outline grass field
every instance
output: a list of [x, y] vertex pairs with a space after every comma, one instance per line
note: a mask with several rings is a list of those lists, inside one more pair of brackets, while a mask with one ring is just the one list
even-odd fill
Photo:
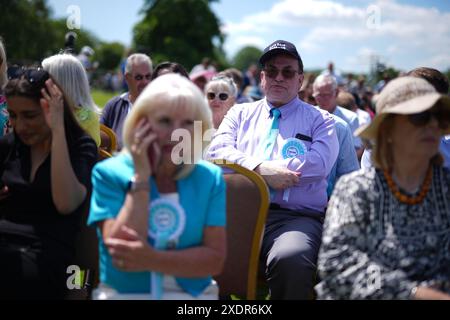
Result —
[[94, 100], [94, 101], [98, 107], [102, 109], [109, 100], [113, 97], [119, 94], [118, 92], [113, 92], [105, 91], [97, 89], [92, 89], [91, 93]]

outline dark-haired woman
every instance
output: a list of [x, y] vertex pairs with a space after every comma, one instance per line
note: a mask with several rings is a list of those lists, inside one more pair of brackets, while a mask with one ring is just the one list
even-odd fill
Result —
[[0, 273], [2, 277], [0, 288], [0, 299], [63, 299], [67, 289], [68, 269], [73, 262], [76, 235], [81, 221], [81, 215], [86, 206], [90, 189], [90, 174], [97, 157], [96, 144], [78, 125], [65, 98], [63, 93], [45, 71], [33, 69], [17, 69], [4, 89], [7, 102], [10, 121], [14, 131], [0, 139]]

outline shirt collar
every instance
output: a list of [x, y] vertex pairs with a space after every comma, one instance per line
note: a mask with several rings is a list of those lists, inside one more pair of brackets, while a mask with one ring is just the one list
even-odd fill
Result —
[[[281, 118], [282, 119], [286, 118], [297, 109], [301, 102], [297, 97], [296, 97], [286, 104], [281, 106], [282, 107], [278, 107], [278, 109], [281, 113], [280, 119]], [[267, 111], [267, 116], [269, 119], [270, 115], [270, 109], [275, 108], [269, 101], [268, 102], [266, 97], [264, 106]]]
[[131, 101], [129, 99], [129, 92], [124, 92], [126, 93], [123, 93], [120, 97], [126, 101], [131, 104]]

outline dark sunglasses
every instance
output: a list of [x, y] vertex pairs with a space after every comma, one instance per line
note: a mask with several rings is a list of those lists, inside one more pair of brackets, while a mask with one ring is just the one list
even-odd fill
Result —
[[8, 79], [9, 80], [15, 79], [19, 79], [23, 77], [27, 80], [32, 84], [39, 85], [43, 86], [44, 84], [50, 77], [47, 71], [44, 70], [39, 68], [35, 69], [36, 68], [27, 68], [15, 66], [11, 66], [13, 67], [9, 67], [7, 71]]
[[413, 114], [408, 115], [408, 118], [411, 123], [416, 126], [424, 126], [430, 122], [432, 116], [438, 121], [440, 128], [445, 130], [449, 127], [450, 123], [450, 113], [442, 108], [427, 110], [423, 112], [419, 113]]
[[[226, 101], [229, 97], [230, 96], [226, 93], [221, 93], [217, 94], [218, 98], [222, 101]], [[208, 92], [207, 94], [207, 98], [210, 100], [214, 100], [216, 97], [216, 93], [212, 92]]]
[[150, 80], [151, 78], [151, 74], [149, 74], [143, 75], [139, 74], [135, 76], [134, 75], [134, 79], [137, 81], [140, 81], [144, 79], [145, 78], [146, 80]]
[[276, 78], [280, 72], [285, 79], [292, 79], [298, 71], [295, 70], [290, 68], [285, 68], [280, 71], [279, 69], [272, 67], [268, 67], [263, 69], [266, 75], [270, 78]]

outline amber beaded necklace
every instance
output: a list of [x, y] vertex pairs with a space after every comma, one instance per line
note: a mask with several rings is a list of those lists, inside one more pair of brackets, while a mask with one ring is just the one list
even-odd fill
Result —
[[417, 196], [413, 197], [403, 194], [398, 188], [393, 179], [387, 170], [383, 171], [388, 184], [389, 188], [394, 195], [400, 202], [405, 203], [410, 205], [414, 205], [422, 203], [431, 186], [432, 176], [432, 166], [430, 166], [427, 172], [426, 177], [422, 185], [419, 193]]

